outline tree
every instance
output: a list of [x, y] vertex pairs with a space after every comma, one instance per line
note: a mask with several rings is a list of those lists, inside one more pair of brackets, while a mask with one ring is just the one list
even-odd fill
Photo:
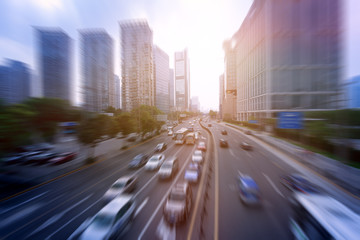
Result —
[[131, 113], [124, 112], [126, 113], [121, 113], [121, 114], [115, 117], [115, 126], [119, 132], [120, 132], [124, 135], [127, 135], [135, 131], [136, 122], [130, 114]]
[[141, 106], [132, 110], [131, 113], [134, 119], [137, 124], [136, 129], [138, 133], [141, 133], [142, 137], [144, 137], [146, 133], [151, 132], [157, 129], [159, 124], [156, 119], [155, 116], [159, 114], [162, 114], [162, 112], [154, 106], [142, 105]]

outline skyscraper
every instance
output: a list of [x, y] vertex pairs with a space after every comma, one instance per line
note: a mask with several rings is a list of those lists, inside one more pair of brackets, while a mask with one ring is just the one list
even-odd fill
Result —
[[122, 92], [122, 105], [124, 111], [129, 111], [141, 105], [145, 105], [154, 106], [155, 100], [155, 89], [153, 59], [153, 34], [146, 20], [138, 20], [136, 21], [126, 21], [120, 23], [121, 52]]
[[275, 117], [278, 112], [285, 111], [309, 111], [330, 110], [338, 108], [339, 96], [339, 84], [341, 77], [341, 40], [342, 0], [329, 1], [325, 0], [277, 1], [254, 0], [247, 16], [237, 32], [233, 36], [230, 43], [225, 50], [227, 55], [235, 52], [236, 71], [230, 74], [236, 75], [236, 119], [242, 121]]
[[169, 113], [169, 101], [170, 103], [169, 96], [169, 56], [161, 49], [157, 46], [155, 45], [153, 49], [154, 49], [154, 65], [155, 71], [154, 69], [155, 91], [155, 106], [160, 110], [165, 113]]
[[6, 61], [6, 65], [0, 67], [0, 98], [7, 104], [12, 104], [19, 103], [23, 101], [30, 96], [30, 87], [31, 75], [30, 70], [26, 64], [22, 62], [8, 59]]
[[224, 74], [223, 74], [219, 76], [219, 114], [221, 119], [223, 119], [224, 115], [223, 117], [223, 107], [225, 91], [224, 88]]
[[170, 100], [169, 105], [171, 111], [174, 110], [175, 104], [175, 86], [174, 73], [174, 69], [169, 69], [169, 102]]
[[120, 109], [121, 107], [121, 84], [120, 79], [118, 75], [114, 75], [115, 94], [115, 107], [116, 109]]
[[179, 52], [175, 52], [175, 65], [174, 63], [175, 69], [175, 105], [177, 110], [180, 111], [189, 111], [190, 107], [190, 66], [187, 48], [183, 51]]
[[99, 30], [89, 29], [87, 30], [80, 30], [81, 61], [84, 98], [84, 107], [89, 111], [99, 112], [103, 111], [110, 106], [115, 107], [115, 95], [114, 72], [113, 47], [113, 40], [105, 30], [97, 29]]
[[72, 88], [73, 84], [72, 79], [72, 41], [68, 35], [62, 30], [58, 28], [36, 28], [37, 42], [37, 57], [39, 69], [39, 75], [43, 88], [43, 93], [44, 97], [56, 98], [60, 98], [71, 102], [73, 97]]

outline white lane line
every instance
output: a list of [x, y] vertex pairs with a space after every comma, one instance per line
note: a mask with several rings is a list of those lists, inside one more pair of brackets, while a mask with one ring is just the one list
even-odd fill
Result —
[[75, 204], [68, 208], [64, 211], [60, 213], [53, 216], [46, 221], [36, 229], [28, 235], [28, 237], [31, 236], [36, 233], [44, 229], [57, 221], [62, 218], [65, 214], [85, 201], [90, 197], [94, 194], [93, 193], [88, 196]]
[[149, 198], [148, 196], [137, 209], [134, 215], [135, 218], [146, 204], [148, 202]]
[[0, 214], [5, 214], [5, 213], [14, 209], [20, 206], [33, 200], [40, 197], [48, 192], [48, 191], [45, 192], [40, 194], [27, 200], [12, 207], [6, 209], [0, 212]]
[[25, 217], [38, 209], [43, 205], [41, 204], [37, 204], [30, 206], [14, 214], [8, 218], [2, 219], [2, 221], [0, 224], [0, 228], [6, 227], [7, 226], [18, 220], [25, 218]]
[[236, 159], [238, 158], [238, 156], [237, 158], [231, 149], [229, 149], [230, 154]]
[[[154, 218], [156, 214], [163, 205], [163, 204], [167, 198], [171, 190], [175, 184], [176, 182], [177, 184], [178, 178], [182, 175], [179, 173], [183, 172], [189, 161], [192, 155], [190, 154], [186, 161], [185, 162], [182, 168], [179, 172], [173, 183], [171, 185], [167, 192], [166, 192], [152, 215], [143, 229], [138, 238], [138, 240], [141, 240], [144, 234], [147, 230], [149, 226]], [[194, 150], [195, 146], [194, 144], [194, 146], [191, 152]], [[178, 153], [174, 154], [177, 155], [177, 154]]]
[[286, 198], [284, 196], [280, 191], [271, 180], [267, 175], [263, 173], [263, 174], [268, 181], [272, 186], [278, 194], [284, 198]]
[[173, 226], [169, 226], [164, 220], [164, 217], [163, 216], [157, 228], [156, 233], [159, 238], [159, 239], [166, 240], [175, 240], [176, 238], [176, 228], [173, 224]]
[[[102, 201], [102, 198], [99, 198], [99, 199], [89, 206], [74, 217], [68, 222], [66, 224], [62, 225], [62, 227], [58, 229], [46, 238], [46, 240], [51, 239], [53, 235], [54, 235], [64, 228], [73, 221], [85, 212], [87, 211], [96, 204], [100, 201]], [[67, 239], [71, 239], [72, 236], [71, 236]], [[76, 232], [75, 230], [74, 234]]]

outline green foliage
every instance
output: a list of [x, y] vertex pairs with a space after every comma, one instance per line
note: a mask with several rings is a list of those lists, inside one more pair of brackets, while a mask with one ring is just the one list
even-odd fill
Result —
[[131, 115], [135, 121], [136, 125], [135, 124], [137, 133], [141, 133], [142, 137], [146, 134], [146, 133], [151, 132], [159, 128], [159, 124], [160, 124], [156, 119], [156, 115], [162, 114], [162, 112], [154, 106], [141, 105], [140, 107], [136, 108], [131, 111]]
[[117, 131], [122, 133], [123, 135], [127, 135], [135, 131], [136, 122], [130, 114], [130, 113], [125, 112], [115, 117], [115, 127]]

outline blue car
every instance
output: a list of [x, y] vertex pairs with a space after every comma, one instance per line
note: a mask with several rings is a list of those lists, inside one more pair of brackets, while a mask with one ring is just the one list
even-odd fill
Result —
[[239, 196], [242, 202], [246, 205], [261, 205], [261, 199], [260, 192], [259, 188], [257, 184], [250, 176], [246, 175], [242, 175], [238, 176], [237, 181], [239, 192]]

